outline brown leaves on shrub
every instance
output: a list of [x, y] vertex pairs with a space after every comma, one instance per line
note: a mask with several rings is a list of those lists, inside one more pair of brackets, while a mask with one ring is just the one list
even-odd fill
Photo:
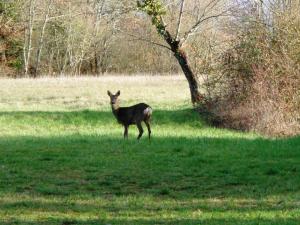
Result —
[[299, 13], [283, 13], [274, 18], [272, 30], [263, 24], [250, 24], [248, 28], [239, 33], [233, 40], [230, 47], [222, 56], [220, 62], [221, 65], [217, 72], [223, 76], [215, 87], [212, 102], [207, 110], [220, 120], [220, 126], [242, 130], [253, 130], [271, 136], [278, 136], [295, 135], [300, 134], [300, 35], [300, 16], [299, 9], [295, 9]]

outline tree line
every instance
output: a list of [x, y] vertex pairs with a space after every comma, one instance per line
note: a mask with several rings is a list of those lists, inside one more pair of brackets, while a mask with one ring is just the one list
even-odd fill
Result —
[[117, 73], [134, 73], [138, 72], [145, 73], [157, 73], [178, 72], [177, 66], [166, 51], [161, 51], [146, 42], [137, 43], [137, 37], [152, 38], [157, 39], [153, 30], [147, 27], [147, 22], [136, 10], [136, 3], [128, 1], [98, 0], [85, 1], [33, 0], [18, 0], [14, 1], [4, 1], [0, 2], [1, 20], [1, 76], [25, 76], [36, 77], [44, 75], [52, 76], [67, 75]]

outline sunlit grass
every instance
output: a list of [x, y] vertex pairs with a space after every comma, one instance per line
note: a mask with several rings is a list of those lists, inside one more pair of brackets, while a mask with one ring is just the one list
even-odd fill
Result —
[[[299, 224], [300, 216], [300, 138], [280, 139], [267, 139], [253, 133], [245, 133], [209, 127], [190, 106], [186, 82], [178, 77], [147, 77], [121, 78], [105, 77], [100, 78], [61, 79], [21, 80], [4, 80], [2, 84], [0, 103], [0, 211], [0, 224], [80, 224], [84, 225], [101, 224], [180, 224], [184, 225], [195, 224]], [[153, 138], [150, 143], [146, 137], [137, 143], [137, 130], [133, 125], [129, 131], [129, 140], [122, 140], [122, 126], [117, 124], [110, 110], [106, 89], [114, 91], [120, 89], [123, 106], [142, 101], [149, 103], [154, 108], [153, 121]]]
[[1, 199], [2, 209], [11, 211], [12, 215], [0, 213], [0, 216], [5, 220], [18, 221], [35, 224], [38, 221], [50, 224], [57, 224], [65, 222], [83, 224], [155, 224], [159, 223], [168, 224], [200, 224], [204, 222], [211, 224], [235, 223], [242, 224], [256, 224], [255, 221], [261, 224], [297, 224], [300, 209], [288, 203], [277, 200], [269, 200], [233, 199], [201, 199], [177, 200], [162, 198], [155, 198], [147, 196], [133, 196], [106, 198], [102, 198], [96, 197], [92, 199], [78, 198], [60, 198], [56, 197], [50, 198], [22, 196], [10, 196]]
[[2, 79], [0, 83], [0, 106], [2, 111], [8, 110], [45, 111], [58, 111], [88, 109], [109, 109], [108, 105], [109, 101], [107, 95], [107, 90], [114, 92], [121, 90], [121, 99], [123, 104], [131, 104], [136, 102], [145, 101], [155, 107], [172, 108], [181, 104], [189, 105], [189, 95], [188, 86], [183, 76], [173, 75], [175, 76], [106, 76], [97, 78], [93, 77], [62, 78], [52, 79], [54, 78], [28, 79]]

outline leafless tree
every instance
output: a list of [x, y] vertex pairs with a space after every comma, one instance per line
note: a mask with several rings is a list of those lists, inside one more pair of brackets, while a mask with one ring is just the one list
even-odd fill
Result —
[[23, 48], [24, 66], [24, 71], [26, 77], [28, 74], [30, 64], [32, 48], [32, 40], [34, 24], [35, 12], [35, 8], [36, 0], [29, 0], [28, 13], [27, 20], [25, 24], [24, 33], [24, 43]]
[[48, 0], [46, 8], [43, 22], [41, 31], [37, 48], [36, 59], [34, 75], [35, 78], [38, 75], [40, 62], [41, 55], [44, 43], [44, 39], [45, 31], [47, 24], [49, 20], [50, 11], [53, 1], [54, 0]]
[[[196, 75], [190, 65], [186, 51], [184, 50], [184, 46], [189, 40], [193, 36], [198, 32], [201, 26], [206, 22], [229, 14], [229, 7], [219, 7], [225, 1], [219, 0], [213, 0], [205, 1], [204, 6], [201, 7], [201, 13], [195, 18], [193, 23], [188, 27], [186, 25], [184, 31], [182, 28], [183, 23], [187, 22], [184, 17], [186, 16], [188, 19], [189, 14], [185, 14], [186, 5], [187, 1], [183, 0], [180, 1], [178, 21], [175, 30], [175, 34], [172, 34], [171, 29], [165, 21], [164, 16], [166, 14], [165, 9], [165, 5], [161, 1], [157, 0], [142, 0], [138, 2], [138, 7], [143, 11], [147, 13], [152, 19], [152, 23], [156, 28], [158, 32], [163, 38], [167, 45], [167, 46], [162, 45], [171, 51], [172, 51], [188, 81], [190, 89], [192, 103], [194, 104], [203, 102], [204, 98], [199, 89], [199, 83]], [[189, 2], [189, 7], [193, 7], [193, 5], [200, 4], [200, 1], [193, 2]]]

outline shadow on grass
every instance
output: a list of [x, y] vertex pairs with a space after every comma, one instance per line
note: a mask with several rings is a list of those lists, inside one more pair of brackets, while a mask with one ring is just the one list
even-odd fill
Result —
[[106, 136], [92, 136], [73, 135], [69, 136], [40, 138], [34, 137], [0, 137], [0, 163], [1, 167], [0, 180], [0, 193], [27, 193], [43, 195], [66, 196], [74, 194], [118, 196], [127, 195], [148, 195], [168, 197], [177, 199], [219, 197], [257, 198], [274, 195], [296, 193], [300, 188], [299, 164], [300, 154], [299, 146], [300, 138], [281, 140], [270, 140], [258, 139], [254, 140], [240, 139], [169, 137], [155, 137], [151, 143], [145, 139], [139, 143], [135, 140], [124, 141], [124, 139]]
[[167, 219], [154, 219], [156, 220], [140, 219], [130, 220], [122, 219], [94, 220], [93, 219], [87, 220], [72, 220], [56, 219], [58, 220], [53, 219], [48, 222], [25, 222], [22, 220], [17, 220], [13, 222], [4, 222], [0, 224], [7, 225], [17, 224], [24, 225], [74, 225], [106, 225], [110, 224], [112, 225], [116, 224], [129, 225], [156, 225], [160, 224], [169, 225], [196, 225], [205, 224], [214, 225], [227, 224], [250, 225], [255, 225], [259, 224], [268, 225], [298, 225], [299, 223], [298, 219], [257, 219], [253, 220], [241, 219], [217, 219], [212, 218], [208, 219], [181, 219], [177, 220]]

